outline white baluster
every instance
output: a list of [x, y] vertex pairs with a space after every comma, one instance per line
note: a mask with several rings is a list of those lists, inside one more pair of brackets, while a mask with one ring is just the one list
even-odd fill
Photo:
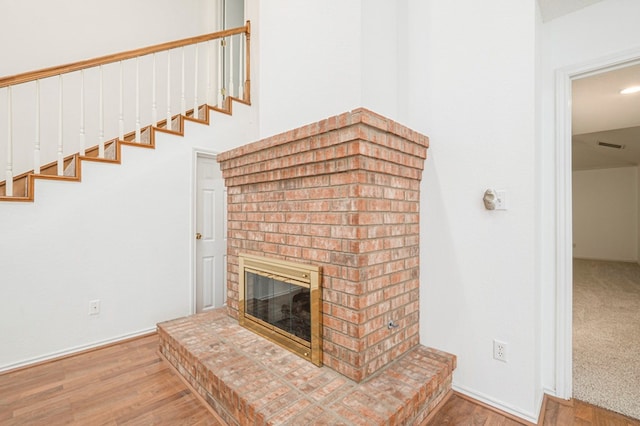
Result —
[[12, 105], [12, 87], [8, 85], [7, 90], [7, 156], [6, 165], [5, 188], [5, 196], [13, 196], [13, 144]]
[[80, 149], [79, 154], [84, 157], [85, 153], [85, 149], [86, 145], [85, 136], [85, 94], [84, 81], [85, 83], [84, 74], [84, 70], [81, 70], [80, 96], [80, 130], [79, 141]]
[[140, 111], [140, 96], [139, 61], [140, 57], [136, 57], [136, 90], [135, 99], [136, 117], [135, 142], [141, 142], [141, 134]]
[[62, 75], [59, 75], [59, 104], [58, 127], [58, 139], [57, 162], [57, 176], [64, 176], [64, 169], [63, 146], [63, 80]]
[[186, 109], [185, 86], [185, 48], [184, 45], [181, 49], [181, 114], [186, 117]]
[[223, 63], [224, 47], [225, 41], [223, 37], [218, 45], [218, 74], [217, 97], [217, 106], [222, 109], [224, 98], [225, 93], [223, 85]]
[[34, 156], [34, 174], [40, 174], [40, 146], [41, 142], [40, 119], [40, 80], [36, 80], [36, 96], [35, 103], [36, 101], [35, 116], [35, 133]]
[[229, 82], [228, 89], [229, 87], [228, 96], [234, 96], [235, 91], [234, 78], [234, 60], [233, 39], [232, 35], [229, 39]]
[[157, 125], [157, 111], [156, 94], [157, 90], [156, 85], [156, 55], [154, 52], [153, 56], [152, 83], [152, 125], [155, 126]]
[[99, 68], [99, 147], [98, 158], [105, 158], [104, 128], [104, 99], [103, 68], [102, 64]]
[[123, 82], [124, 78], [123, 73], [123, 61], [120, 61], [119, 66], [119, 139], [124, 141], [124, 93]]
[[245, 73], [245, 68], [244, 64], [245, 58], [245, 44], [246, 40], [244, 37], [245, 33], [241, 33], [239, 36], [240, 40], [239, 64], [239, 75], [238, 98], [244, 100]]
[[195, 48], [194, 55], [194, 101], [193, 118], [199, 118], [198, 109], [198, 74], [199, 58], [199, 54], [198, 43], [193, 47]]
[[171, 77], [170, 78], [171, 70], [171, 56], [170, 51], [167, 51], [167, 119], [166, 130], [172, 130], [171, 115]]
[[207, 44], [207, 59], [206, 74], [207, 78], [206, 82], [207, 86], [206, 95], [206, 101], [207, 105], [212, 105], [212, 95], [211, 97], [212, 90], [211, 65], [212, 56], [211, 51], [212, 51], [211, 40]]

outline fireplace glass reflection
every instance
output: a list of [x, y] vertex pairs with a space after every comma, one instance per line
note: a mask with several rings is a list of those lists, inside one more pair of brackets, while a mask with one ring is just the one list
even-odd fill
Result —
[[275, 327], [282, 332], [288, 333], [310, 344], [311, 340], [311, 324], [310, 293], [309, 289], [283, 281], [277, 277], [266, 276], [252, 272], [246, 271], [245, 280], [246, 286], [245, 313], [250, 315]]

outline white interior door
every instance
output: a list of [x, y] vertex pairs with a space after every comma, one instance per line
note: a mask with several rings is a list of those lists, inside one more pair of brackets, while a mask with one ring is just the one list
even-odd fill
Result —
[[226, 302], [226, 245], [227, 241], [226, 222], [226, 188], [217, 162], [213, 156], [197, 155], [196, 212], [196, 312], [201, 312], [223, 306]]

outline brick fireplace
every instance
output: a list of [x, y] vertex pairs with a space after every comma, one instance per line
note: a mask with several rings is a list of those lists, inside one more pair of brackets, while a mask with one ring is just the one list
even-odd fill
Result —
[[[451, 392], [452, 374], [456, 364], [455, 356], [419, 344], [419, 188], [429, 138], [365, 109], [358, 109], [217, 155], [228, 191], [227, 307], [159, 324], [160, 352], [225, 424], [286, 425], [313, 424], [378, 425], [424, 425], [433, 411]], [[239, 325], [241, 268], [246, 258], [309, 265], [320, 271], [322, 368]], [[264, 322], [270, 322], [269, 315], [256, 314]], [[294, 303], [280, 303], [292, 310]], [[264, 300], [251, 302], [260, 307]]]
[[358, 109], [220, 154], [218, 158], [228, 191], [228, 309], [231, 316], [238, 317], [238, 255], [245, 253], [322, 266], [323, 363], [357, 382], [365, 379], [419, 343], [419, 186], [429, 138], [365, 109]]

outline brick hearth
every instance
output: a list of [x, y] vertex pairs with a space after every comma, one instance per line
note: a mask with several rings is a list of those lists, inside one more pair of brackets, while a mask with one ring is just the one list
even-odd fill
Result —
[[367, 425], [421, 425], [434, 407], [446, 397], [451, 385], [451, 374], [456, 365], [454, 356], [418, 345], [365, 381], [357, 383], [327, 367], [318, 367], [273, 343], [242, 327], [222, 309], [158, 324], [162, 354], [220, 416], [228, 425]]

